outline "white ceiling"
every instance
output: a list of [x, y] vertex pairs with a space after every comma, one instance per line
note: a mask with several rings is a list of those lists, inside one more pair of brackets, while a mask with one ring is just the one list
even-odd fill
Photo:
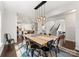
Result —
[[33, 17], [34, 11], [34, 7], [40, 3], [40, 1], [31, 1], [33, 2], [27, 1], [6, 1], [8, 2], [3, 2], [5, 6], [5, 8], [9, 10], [16, 11], [18, 13], [23, 14], [21, 15], [26, 15], [28, 17]]
[[[3, 2], [6, 10], [17, 11], [15, 12], [19, 13], [24, 16], [28, 18], [29, 19], [30, 19], [34, 18], [35, 14], [34, 6], [35, 7], [42, 1], [5, 1]], [[61, 7], [63, 7], [73, 2], [65, 1], [47, 1], [46, 5], [45, 6], [45, 11], [46, 13], [44, 14], [48, 14], [52, 11], [54, 11], [60, 8]]]
[[46, 14], [47, 14], [52, 11], [56, 10], [67, 5], [71, 3], [72, 2], [66, 1], [47, 1], [46, 6]]

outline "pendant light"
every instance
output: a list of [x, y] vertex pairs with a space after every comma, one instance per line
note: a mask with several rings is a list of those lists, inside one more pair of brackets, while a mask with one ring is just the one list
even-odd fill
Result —
[[40, 19], [43, 20], [42, 12], [43, 10], [42, 9], [42, 5], [41, 8], [41, 13], [40, 11], [41, 15]]
[[37, 22], [37, 10], [35, 10], [35, 22]]
[[45, 13], [45, 3], [44, 5], [44, 15], [43, 20], [46, 20]]
[[40, 21], [40, 9], [37, 9], [37, 15], [38, 13], [37, 17], [37, 20]]
[[34, 9], [38, 12], [36, 12], [37, 14], [37, 18], [36, 16], [37, 20], [37, 21], [41, 21], [42, 22], [46, 20], [45, 13], [45, 5], [46, 1], [41, 2], [38, 6], [37, 5]]

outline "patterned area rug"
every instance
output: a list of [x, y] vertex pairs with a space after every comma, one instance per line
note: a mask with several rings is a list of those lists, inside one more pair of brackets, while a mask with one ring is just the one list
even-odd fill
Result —
[[[15, 46], [16, 53], [18, 57], [31, 57], [31, 49], [26, 50], [28, 49], [26, 49], [25, 41], [23, 41], [23, 42], [16, 45]], [[61, 52], [57, 54], [57, 57], [74, 57], [74, 56], [62, 50], [59, 51]], [[54, 53], [52, 51], [52, 56], [49, 55], [49, 57], [55, 57]], [[34, 52], [36, 53], [34, 56], [35, 57], [38, 57], [36, 55], [37, 53], [38, 52]], [[41, 55], [41, 57], [42, 57], [42, 56]]]

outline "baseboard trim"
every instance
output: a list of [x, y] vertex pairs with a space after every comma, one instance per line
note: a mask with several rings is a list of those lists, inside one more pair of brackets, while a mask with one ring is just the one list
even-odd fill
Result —
[[76, 57], [79, 57], [79, 52], [78, 52], [74, 50], [73, 50], [60, 46], [60, 49]]
[[4, 46], [3, 44], [1, 48], [0, 46], [0, 57], [1, 57], [4, 47]]

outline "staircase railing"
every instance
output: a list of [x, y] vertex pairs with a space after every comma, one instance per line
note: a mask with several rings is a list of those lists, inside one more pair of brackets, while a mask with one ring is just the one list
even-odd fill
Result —
[[53, 31], [55, 31], [55, 32], [59, 29], [60, 25], [59, 23], [57, 27], [57, 28], [54, 29], [54, 28], [56, 24], [55, 24], [51, 27], [50, 31], [52, 35]]

